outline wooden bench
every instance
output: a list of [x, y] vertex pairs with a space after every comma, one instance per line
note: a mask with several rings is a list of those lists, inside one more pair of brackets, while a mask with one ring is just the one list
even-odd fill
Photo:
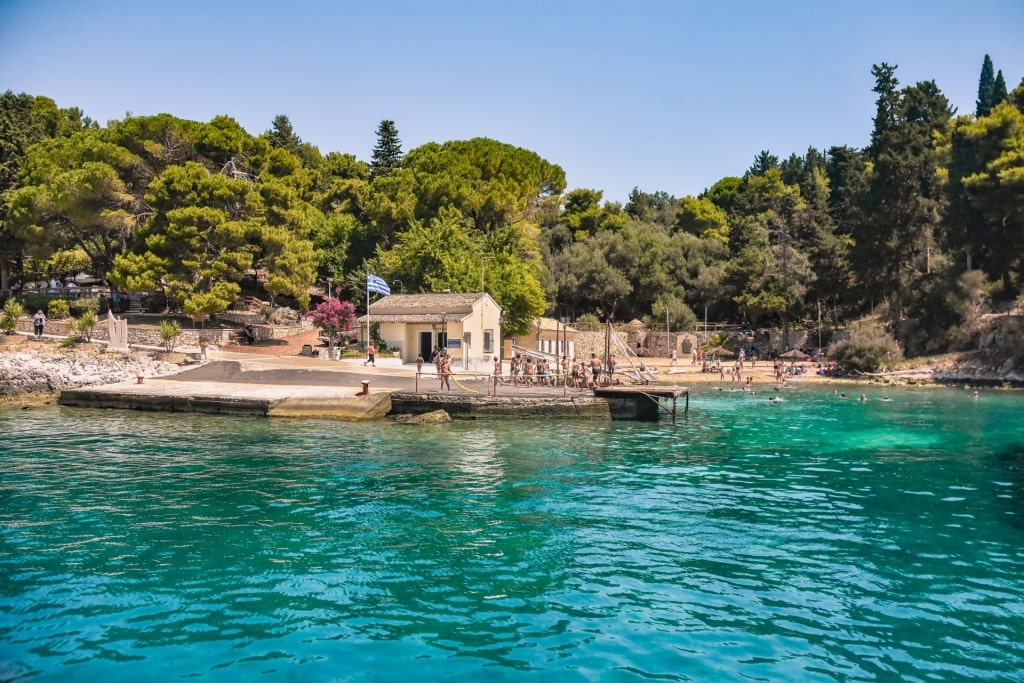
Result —
[[196, 315], [191, 315], [190, 317], [194, 328], [196, 325], [203, 326], [209, 319], [209, 314], [198, 314]]

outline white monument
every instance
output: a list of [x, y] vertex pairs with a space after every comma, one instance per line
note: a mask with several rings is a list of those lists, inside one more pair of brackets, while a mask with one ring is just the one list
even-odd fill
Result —
[[119, 319], [112, 311], [108, 313], [107, 321], [108, 325], [108, 351], [129, 351], [128, 338], [128, 327], [127, 320]]

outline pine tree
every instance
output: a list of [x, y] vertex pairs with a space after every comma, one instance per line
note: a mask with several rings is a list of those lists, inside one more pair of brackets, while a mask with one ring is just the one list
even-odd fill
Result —
[[295, 132], [289, 118], [283, 114], [279, 114], [273, 119], [272, 126], [272, 130], [267, 132], [266, 136], [271, 145], [276, 148], [282, 148], [293, 153], [297, 154], [302, 141]]
[[989, 114], [995, 103], [993, 99], [995, 80], [994, 66], [990, 56], [986, 54], [984, 59], [979, 81], [978, 94], [978, 98], [976, 102], [976, 117], [980, 118]]
[[402, 157], [401, 142], [393, 120], [382, 120], [377, 130], [378, 143], [373, 150], [370, 173], [370, 179], [391, 175], [401, 166]]
[[875, 125], [867, 155], [873, 166], [864, 208], [864, 219], [855, 234], [854, 267], [867, 291], [889, 301], [893, 335], [904, 342], [905, 308], [921, 277], [930, 272], [933, 246], [933, 233], [939, 211], [940, 195], [933, 138], [936, 131], [944, 130], [951, 115], [948, 101], [931, 80], [899, 90], [894, 68], [884, 63], [871, 69], [877, 81], [874, 90], [878, 95]]
[[779, 167], [779, 158], [766, 150], [762, 150], [755, 158], [752, 165], [745, 175], [746, 178], [762, 176], [772, 169]]

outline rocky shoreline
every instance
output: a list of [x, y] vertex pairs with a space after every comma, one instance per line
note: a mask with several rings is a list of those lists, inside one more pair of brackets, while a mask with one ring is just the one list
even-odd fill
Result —
[[103, 348], [62, 348], [57, 344], [46, 342], [30, 342], [13, 348], [0, 348], [0, 403], [20, 402], [41, 403], [52, 402], [62, 390], [66, 389], [131, 381], [136, 381], [140, 375], [149, 378], [176, 374], [182, 370], [181, 365], [159, 358], [157, 353], [148, 351], [108, 352]]
[[[62, 390], [134, 381], [140, 376], [151, 378], [173, 375], [194, 364], [186, 353], [169, 354], [150, 349], [134, 349], [128, 352], [108, 352], [103, 344], [80, 344], [67, 349], [52, 339], [41, 341], [18, 335], [0, 339], [0, 404], [27, 406], [53, 403]], [[1024, 374], [1019, 371], [1014, 355], [986, 350], [962, 354], [920, 359], [911, 366], [874, 374], [837, 379], [808, 375], [800, 378], [808, 383], [883, 384], [889, 386], [937, 386], [948, 385], [1016, 389], [1024, 388]], [[713, 382], [711, 376], [673, 375], [672, 379], [694, 384]]]

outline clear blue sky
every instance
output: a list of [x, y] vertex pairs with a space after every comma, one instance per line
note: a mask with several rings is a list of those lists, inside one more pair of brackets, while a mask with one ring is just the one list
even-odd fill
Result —
[[568, 187], [602, 189], [606, 200], [625, 201], [632, 187], [676, 195], [697, 194], [726, 175], [741, 175], [762, 149], [782, 157], [832, 145], [866, 146], [874, 112], [872, 64], [894, 63], [901, 85], [932, 79], [962, 114], [973, 112], [982, 58], [989, 53], [1012, 90], [1024, 76], [1024, 0], [748, 0], [643, 0], [615, 2], [596, 0], [338, 0], [246, 1], [0, 0], [0, 89], [49, 96], [61, 106], [77, 106], [99, 122], [164, 112], [202, 122], [226, 113], [255, 135], [267, 130], [276, 114], [287, 114], [300, 137], [325, 152], [338, 151], [369, 161], [381, 119], [395, 120], [405, 152], [424, 143], [485, 136], [531, 150], [566, 170]]

